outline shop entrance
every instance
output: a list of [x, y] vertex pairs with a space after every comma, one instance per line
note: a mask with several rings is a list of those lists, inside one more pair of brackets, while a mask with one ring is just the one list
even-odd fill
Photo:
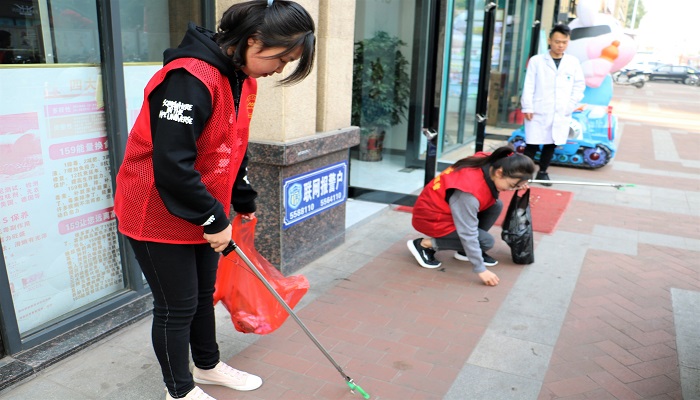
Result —
[[[353, 125], [361, 126], [361, 144], [351, 152], [350, 182], [350, 196], [356, 199], [388, 203], [410, 202], [434, 172], [434, 162], [431, 158], [426, 174], [426, 162], [429, 146], [425, 132], [437, 132], [433, 157], [444, 166], [473, 153], [475, 137], [475, 113], [479, 79], [484, 0], [430, 0], [392, 1], [359, 0], [357, 4], [356, 14], [353, 107]], [[392, 71], [391, 78], [379, 78], [380, 72]], [[380, 56], [370, 53], [375, 48], [381, 48]], [[383, 120], [380, 112], [387, 112]]]

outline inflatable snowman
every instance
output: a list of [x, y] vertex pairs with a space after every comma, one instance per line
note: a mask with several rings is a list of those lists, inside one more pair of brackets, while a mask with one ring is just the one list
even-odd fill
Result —
[[618, 21], [611, 15], [598, 12], [600, 0], [580, 0], [576, 7], [577, 18], [570, 22], [571, 34], [570, 43], [565, 53], [575, 56], [580, 60], [586, 82], [586, 89], [582, 103], [586, 104], [608, 106], [612, 97], [612, 82], [611, 73], [618, 71], [630, 62], [636, 53], [636, 45], [633, 39], [624, 33]]
[[[615, 136], [617, 127], [617, 118], [613, 115], [610, 103], [612, 98], [613, 88], [611, 73], [618, 71], [632, 60], [636, 52], [636, 46], [631, 37], [625, 35], [619, 23], [610, 15], [597, 12], [601, 0], [580, 0], [576, 8], [577, 18], [570, 23], [571, 33], [570, 41], [566, 53], [577, 57], [581, 63], [586, 83], [586, 87], [580, 108], [572, 114], [569, 135], [566, 144], [557, 146], [552, 161], [552, 165], [591, 169], [601, 168], [609, 163], [616, 154]], [[513, 132], [509, 140], [518, 152], [523, 152], [525, 147], [525, 134], [523, 127]], [[534, 159], [540, 158], [538, 152]]]

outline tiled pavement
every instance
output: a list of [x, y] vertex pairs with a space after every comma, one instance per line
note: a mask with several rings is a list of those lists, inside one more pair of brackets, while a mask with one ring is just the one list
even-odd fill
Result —
[[[311, 290], [297, 309], [298, 315], [349, 376], [376, 399], [700, 399], [700, 162], [700, 124], [697, 110], [698, 88], [651, 83], [641, 91], [630, 87], [616, 87], [615, 111], [620, 117], [620, 151], [612, 164], [598, 171], [552, 168], [552, 178], [637, 184], [624, 191], [603, 187], [571, 186], [556, 188], [575, 192], [572, 202], [553, 235], [536, 234], [536, 263], [525, 267], [512, 264], [507, 246], [500, 240], [492, 253], [501, 263], [493, 269], [502, 280], [495, 289], [481, 285], [468, 264], [453, 259], [451, 252], [437, 253], [444, 266], [436, 270], [420, 269], [407, 251], [405, 241], [418, 236], [410, 224], [410, 214], [386, 209], [348, 230], [345, 244], [299, 271], [311, 281]], [[163, 399], [163, 387], [150, 345], [149, 320], [144, 320], [44, 371], [32, 379], [0, 394], [5, 399]], [[235, 333], [224, 311], [219, 307], [219, 333], [223, 356], [236, 367], [260, 374], [266, 382], [259, 390], [243, 393], [207, 386], [204, 390], [219, 399], [361, 399], [360, 394], [351, 394], [340, 375], [291, 318], [272, 335], [257, 337]]]

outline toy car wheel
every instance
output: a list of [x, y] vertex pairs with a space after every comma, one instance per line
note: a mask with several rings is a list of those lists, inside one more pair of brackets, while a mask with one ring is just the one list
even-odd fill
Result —
[[582, 164], [584, 160], [584, 158], [583, 154], [579, 153], [576, 153], [570, 157], [570, 162], [577, 165]]
[[557, 162], [562, 163], [567, 163], [569, 160], [569, 156], [565, 154], [559, 154], [561, 155], [557, 155]]
[[526, 143], [523, 137], [517, 136], [516, 136], [511, 142], [515, 151], [521, 154], [523, 154], [525, 150], [526, 146]]
[[595, 148], [588, 148], [584, 150], [584, 161], [592, 168], [599, 168], [605, 165], [609, 162], [610, 158], [610, 153], [608, 149], [600, 145]]

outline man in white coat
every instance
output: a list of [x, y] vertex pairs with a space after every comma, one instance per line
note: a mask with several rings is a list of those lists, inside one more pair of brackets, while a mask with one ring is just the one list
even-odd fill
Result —
[[569, 43], [570, 35], [570, 27], [558, 23], [550, 32], [548, 42], [550, 49], [547, 53], [533, 56], [529, 61], [521, 99], [522, 112], [525, 118], [524, 123], [526, 139], [526, 148], [524, 154], [533, 159], [537, 151], [541, 150], [537, 180], [550, 180], [547, 171], [557, 145], [565, 144], [568, 137], [571, 115], [584, 95], [585, 86], [585, 78], [579, 60], [575, 57], [564, 53]]

